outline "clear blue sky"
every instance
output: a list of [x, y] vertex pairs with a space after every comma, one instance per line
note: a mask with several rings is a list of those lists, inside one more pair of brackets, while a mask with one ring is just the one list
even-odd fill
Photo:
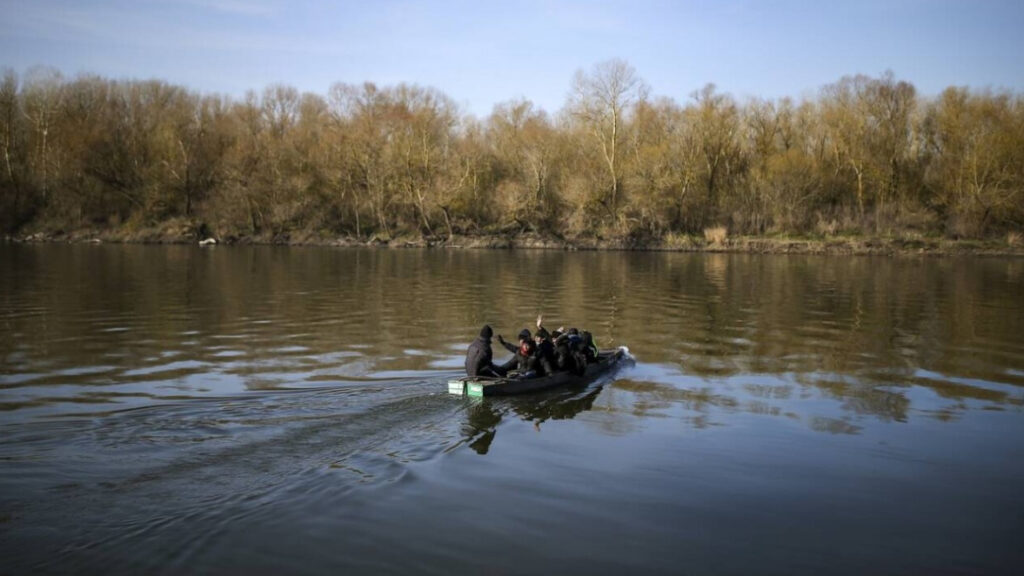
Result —
[[878, 75], [888, 69], [930, 96], [951, 85], [1024, 91], [1024, 0], [696, 1], [539, 1], [356, 1], [320, 2], [269, 0], [0, 0], [0, 66], [22, 72], [34, 65], [51, 65], [70, 77], [86, 71], [110, 78], [161, 79], [202, 91], [240, 95], [276, 82], [325, 95], [332, 82], [415, 83], [440, 89], [477, 116], [486, 116], [495, 103], [524, 97], [552, 113], [563, 107], [574, 71], [614, 57], [630, 62], [656, 95], [683, 101], [708, 81], [737, 97], [813, 96], [821, 86], [849, 74]]

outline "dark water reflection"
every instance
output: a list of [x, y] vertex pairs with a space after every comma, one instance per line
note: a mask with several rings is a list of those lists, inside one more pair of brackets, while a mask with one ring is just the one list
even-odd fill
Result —
[[[1024, 522], [1024, 261], [1012, 259], [844, 258], [676, 254], [155, 247], [0, 245], [0, 554], [5, 560], [0, 572], [169, 573], [626, 573], [1014, 573], [1024, 557], [1018, 543]], [[637, 363], [588, 387], [515, 398], [472, 401], [447, 396], [444, 383], [461, 368], [463, 350], [484, 321], [509, 337], [540, 312], [553, 324], [575, 324], [592, 329], [602, 346], [628, 345]]]

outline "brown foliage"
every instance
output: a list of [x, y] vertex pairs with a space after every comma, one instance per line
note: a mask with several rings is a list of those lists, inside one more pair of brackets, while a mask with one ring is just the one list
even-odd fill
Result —
[[708, 84], [682, 104], [670, 98], [651, 99], [645, 84], [629, 64], [614, 59], [577, 74], [563, 113], [553, 118], [525, 99], [499, 104], [485, 120], [462, 115], [449, 96], [422, 86], [334, 85], [325, 97], [277, 84], [239, 100], [199, 94], [159, 81], [113, 81], [89, 75], [67, 80], [51, 69], [34, 68], [21, 77], [8, 70], [0, 82], [0, 225], [4, 230], [109, 228], [185, 221], [212, 234], [270, 239], [321, 234], [361, 238], [531, 232], [551, 236], [596, 236], [634, 241], [699, 236], [719, 226], [738, 235], [793, 234], [898, 234], [1018, 238], [1024, 221], [1024, 102], [1019, 95], [950, 88], [936, 99], [919, 98], [913, 86], [891, 75], [846, 77], [823, 88], [817, 99], [739, 102]]

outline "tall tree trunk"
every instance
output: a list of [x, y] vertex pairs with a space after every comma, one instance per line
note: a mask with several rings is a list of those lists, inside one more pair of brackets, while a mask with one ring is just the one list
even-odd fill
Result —
[[863, 220], [865, 212], [864, 203], [863, 178], [863, 172], [854, 165], [854, 169], [856, 173], [857, 181], [857, 199], [860, 219]]
[[441, 209], [444, 216], [446, 226], [448, 233], [447, 239], [450, 241], [453, 238], [454, 234], [448, 207], [446, 206], [442, 206]]

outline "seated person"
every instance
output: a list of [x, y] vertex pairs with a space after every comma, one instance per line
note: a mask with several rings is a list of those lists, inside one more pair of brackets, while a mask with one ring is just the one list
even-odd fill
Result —
[[[585, 371], [587, 364], [596, 362], [598, 358], [598, 351], [590, 333], [585, 331], [581, 334], [577, 328], [573, 327], [567, 330], [561, 326], [554, 332], [554, 340], [552, 344], [551, 365], [560, 370], [568, 370], [576, 374], [581, 374]], [[537, 319], [538, 333], [547, 333], [543, 326], [543, 316], [539, 315]]]
[[548, 332], [541, 326], [535, 334], [535, 353], [537, 360], [538, 375], [546, 375], [554, 373], [556, 365], [555, 353], [555, 349]]
[[467, 376], [490, 376], [499, 377], [505, 375], [505, 370], [501, 367], [493, 364], [493, 354], [491, 346], [492, 328], [488, 325], [484, 325], [481, 330], [479, 336], [468, 346], [465, 364]]
[[528, 329], [523, 329], [518, 336], [518, 345], [514, 345], [504, 340], [500, 334], [498, 337], [499, 342], [508, 350], [514, 354], [512, 358], [500, 367], [507, 372], [513, 370], [517, 370], [520, 375], [537, 375], [538, 369], [536, 351], [536, 346]]
[[554, 341], [555, 355], [556, 366], [558, 370], [565, 370], [577, 375], [582, 375], [586, 368], [587, 363], [586, 356], [582, 354], [579, 350], [581, 340], [575, 328], [570, 328], [568, 332], [564, 332], [561, 328], [555, 334], [559, 334]]
[[580, 334], [581, 338], [581, 350], [589, 363], [597, 362], [599, 351], [591, 333], [587, 331], [584, 331]]

